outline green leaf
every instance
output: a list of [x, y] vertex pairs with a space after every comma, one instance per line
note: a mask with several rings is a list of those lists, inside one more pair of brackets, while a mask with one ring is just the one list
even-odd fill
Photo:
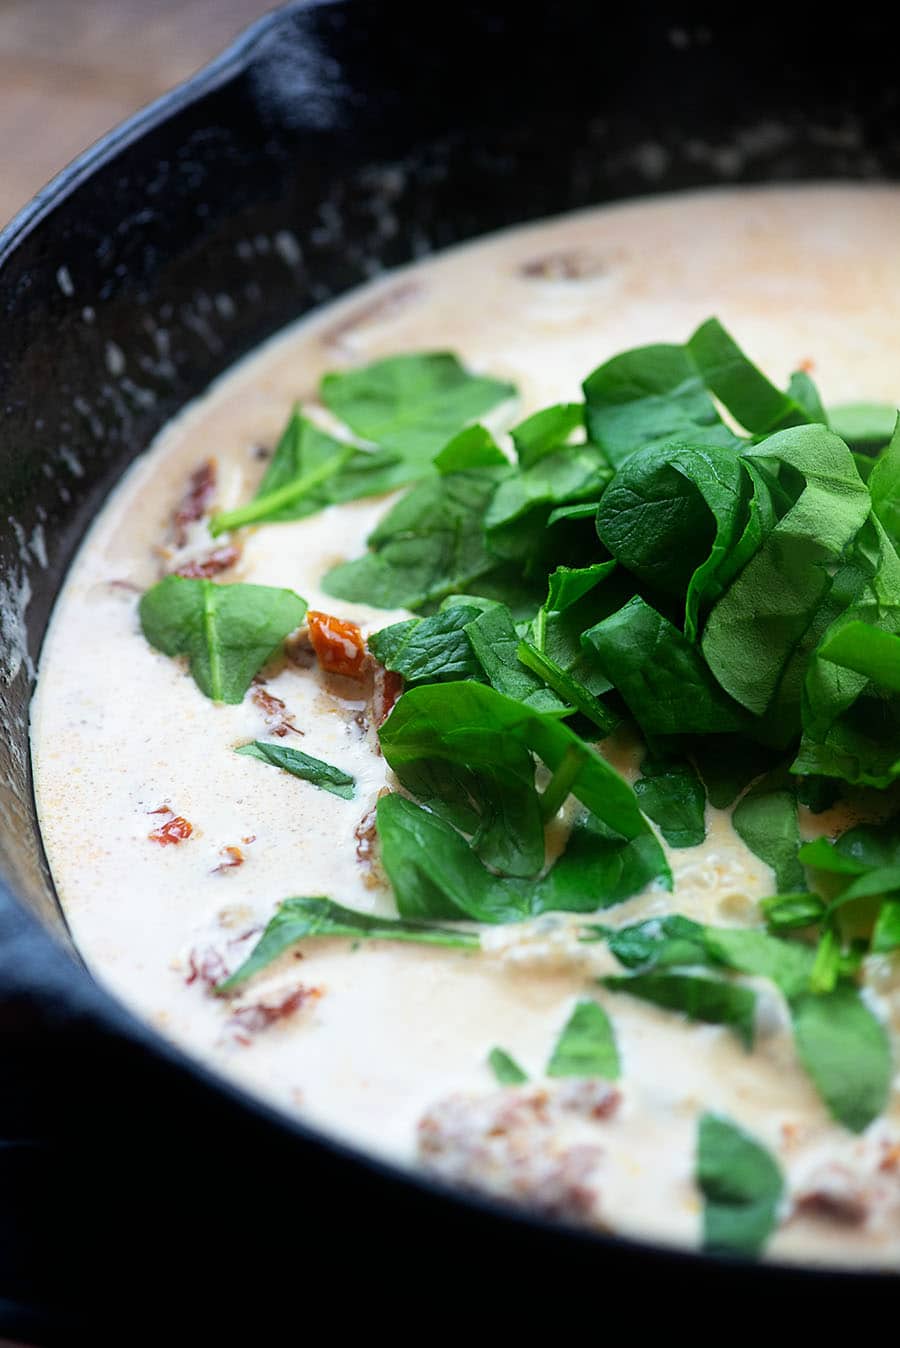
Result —
[[[670, 875], [661, 850], [639, 809], [633, 791], [599, 754], [553, 716], [539, 713], [485, 686], [469, 681], [439, 686], [426, 686], [407, 691], [379, 733], [385, 759], [407, 789], [435, 809], [449, 799], [454, 808], [451, 822], [473, 834], [477, 828], [490, 836], [495, 859], [481, 851], [482, 859], [508, 874], [528, 874], [524, 869], [508, 870], [508, 863], [519, 853], [530, 862], [537, 850], [543, 858], [543, 832], [538, 830], [538, 847], [534, 848], [533, 821], [524, 814], [524, 800], [538, 800], [534, 790], [532, 752], [554, 773], [569, 765], [574, 753], [578, 763], [568, 789], [609, 829], [625, 842], [645, 838], [646, 856], [656, 855], [658, 876], [668, 884]], [[510, 840], [508, 802], [519, 811], [517, 838]], [[513, 844], [502, 865], [495, 824], [500, 824], [500, 836]], [[464, 799], [480, 801], [478, 809], [465, 816], [460, 806]]]
[[788, 397], [804, 411], [806, 421], [830, 426], [831, 422], [822, 402], [817, 386], [806, 371], [798, 370], [791, 374], [788, 387]]
[[550, 451], [526, 468], [510, 473], [499, 486], [486, 511], [484, 522], [489, 548], [497, 557], [522, 560], [523, 564], [533, 568], [535, 550], [541, 551], [546, 526], [554, 508], [570, 503], [593, 502], [599, 497], [612, 474], [603, 453], [590, 443]]
[[607, 988], [632, 995], [666, 1009], [682, 1012], [690, 1020], [725, 1025], [732, 1029], [748, 1050], [753, 1044], [756, 995], [750, 988], [710, 977], [679, 972], [652, 971], [623, 976], [607, 976], [601, 980]]
[[231, 704], [240, 703], [255, 674], [278, 651], [285, 637], [302, 623], [307, 603], [291, 590], [248, 584], [217, 585], [208, 580], [168, 576], [143, 594], [138, 610], [144, 636], [155, 648], [170, 656], [187, 655], [197, 687], [209, 698]]
[[703, 926], [679, 914], [672, 914], [665, 917], [648, 919], [608, 933], [608, 948], [626, 968], [656, 969], [681, 965], [689, 966], [710, 964], [710, 957], [705, 944]]
[[858, 621], [849, 621], [821, 644], [818, 650], [819, 657], [863, 675], [892, 693], [900, 693], [900, 637]]
[[641, 765], [641, 777], [634, 783], [634, 790], [641, 808], [659, 827], [666, 841], [675, 849], [700, 845], [706, 838], [705, 811], [706, 798], [704, 788], [692, 766], [684, 760], [647, 759]]
[[763, 930], [706, 926], [704, 930], [704, 943], [710, 958], [733, 971], [747, 975], [765, 977], [774, 982], [788, 999], [800, 994], [806, 989], [813, 967], [815, 956], [812, 948], [800, 942], [781, 939]]
[[508, 1086], [522, 1084], [528, 1081], [528, 1076], [509, 1054], [501, 1048], [493, 1047], [488, 1056], [488, 1063], [499, 1084]]
[[258, 759], [344, 799], [353, 799], [355, 795], [355, 779], [343, 771], [321, 760], [289, 747], [261, 741], [253, 741], [237, 748], [236, 753]]
[[688, 341], [687, 348], [707, 386], [726, 407], [740, 424], [755, 435], [768, 435], [786, 428], [807, 423], [810, 418], [804, 405], [777, 389], [743, 353], [718, 320], [713, 318], [701, 325]]
[[826, 911], [826, 906], [818, 896], [808, 893], [800, 893], [778, 895], [762, 900], [760, 906], [770, 929], [776, 932], [801, 929], [821, 921]]
[[697, 1145], [696, 1180], [704, 1199], [703, 1228], [703, 1248], [710, 1253], [755, 1255], [762, 1249], [778, 1222], [778, 1209], [785, 1185], [777, 1161], [757, 1140], [723, 1116], [707, 1113], [700, 1120]]
[[514, 625], [509, 609], [504, 605], [497, 605], [482, 611], [478, 616], [467, 623], [465, 629], [472, 651], [489, 682], [498, 692], [522, 702], [538, 711], [553, 713], [566, 713], [570, 710], [543, 682], [519, 661], [517, 653], [520, 639]]
[[619, 902], [644, 887], [657, 874], [658, 861], [650, 839], [643, 837], [625, 845], [588, 814], [576, 820], [563, 852], [546, 873], [534, 880], [499, 876], [485, 868], [462, 835], [440, 817], [396, 793], [383, 798], [377, 805], [377, 823], [382, 863], [393, 888], [398, 910], [404, 917], [423, 919], [469, 919], [490, 924], [514, 922], [550, 911], [592, 912]]
[[744, 713], [716, 684], [698, 651], [674, 625], [637, 596], [617, 612], [584, 633], [582, 640], [594, 652], [599, 667], [618, 691], [646, 736], [723, 733], [744, 727], [747, 719]]
[[831, 1113], [838, 1121], [853, 1132], [862, 1132], [883, 1110], [887, 1101], [892, 1073], [891, 1050], [886, 1031], [852, 986], [841, 985], [825, 995], [807, 994], [796, 999], [792, 1007], [795, 1042], [798, 1055]]
[[466, 630], [467, 625], [479, 616], [479, 610], [473, 606], [463, 604], [444, 609], [427, 618], [409, 620], [384, 628], [370, 636], [367, 645], [372, 654], [385, 668], [402, 675], [408, 686], [429, 682], [444, 682], [459, 679], [481, 677], [481, 667], [473, 652]]
[[454, 355], [445, 351], [393, 356], [356, 369], [324, 375], [320, 389], [321, 401], [359, 436], [385, 449], [397, 451], [406, 461], [424, 470], [434, 456], [454, 435], [497, 405], [516, 396], [514, 385], [469, 373]]
[[513, 470], [508, 466], [478, 467], [442, 475], [435, 472], [399, 500], [369, 537], [370, 552], [363, 557], [337, 566], [327, 573], [322, 584], [326, 592], [339, 598], [389, 608], [401, 607], [432, 612], [449, 594], [480, 590], [479, 581], [498, 567], [497, 558], [486, 549], [483, 525], [484, 511], [502, 478]]
[[881, 452], [868, 478], [868, 486], [874, 511], [895, 547], [900, 543], [900, 414], [898, 412], [889, 442]]
[[611, 1024], [603, 1008], [592, 999], [578, 1002], [557, 1041], [546, 1070], [548, 1077], [598, 1077], [613, 1081], [620, 1076], [620, 1060]]
[[876, 922], [871, 943], [871, 950], [875, 953], [888, 953], [900, 947], [900, 899], [894, 897], [882, 904]]
[[549, 454], [566, 445], [574, 431], [584, 427], [584, 407], [580, 402], [554, 405], [541, 410], [514, 427], [511, 434], [521, 468], [529, 468]]
[[828, 409], [829, 423], [836, 434], [849, 445], [852, 450], [875, 453], [888, 443], [894, 431], [897, 418], [897, 408], [895, 403], [860, 403], [842, 404]]
[[692, 741], [690, 751], [706, 790], [710, 803], [717, 809], [729, 808], [748, 785], [773, 766], [773, 752], [753, 741], [742, 739], [736, 735], [707, 735]]
[[752, 488], [750, 479], [732, 448], [670, 446], [644, 448], [631, 455], [604, 492], [598, 508], [597, 530], [601, 540], [616, 559], [644, 584], [661, 594], [675, 597], [686, 604], [686, 636], [693, 640], [700, 626], [700, 605], [710, 606], [722, 591], [716, 575], [740, 539], [747, 516], [746, 500]]
[[675, 440], [692, 444], [736, 445], [740, 443], [721, 420], [699, 372], [686, 347], [662, 344], [633, 349], [617, 356], [597, 368], [584, 383], [586, 425], [590, 439], [603, 450], [614, 467], [619, 467], [636, 449]]
[[480, 938], [474, 933], [411, 922], [378, 917], [345, 908], [324, 897], [294, 897], [282, 901], [249, 956], [230, 977], [216, 987], [216, 992], [223, 995], [229, 994], [300, 941], [314, 937], [343, 937], [400, 941], [472, 949], [480, 948]]
[[803, 844], [798, 857], [804, 864], [818, 869], [845, 875], [861, 875], [878, 868], [900, 865], [900, 818], [896, 815], [878, 824], [861, 824], [845, 831], [833, 842], [822, 838]]
[[744, 796], [735, 808], [732, 819], [734, 829], [751, 851], [773, 869], [778, 893], [802, 892], [806, 887], [805, 874], [798, 858], [800, 842], [796, 795], [792, 789], [781, 785], [777, 776], [765, 779]]
[[521, 640], [516, 651], [519, 662], [538, 676], [563, 702], [576, 709], [597, 727], [602, 737], [610, 736], [621, 719], [606, 708], [587, 688], [529, 642]]
[[302, 519], [330, 505], [389, 490], [410, 481], [410, 469], [396, 452], [385, 450], [363, 450], [334, 438], [295, 410], [280, 439], [271, 462], [252, 500], [244, 506], [214, 516], [209, 525], [213, 536], [253, 523], [268, 523]]

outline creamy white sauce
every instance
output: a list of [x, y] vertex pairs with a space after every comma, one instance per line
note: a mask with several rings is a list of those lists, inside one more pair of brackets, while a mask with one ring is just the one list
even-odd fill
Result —
[[[287, 741], [354, 774], [359, 794], [348, 803], [231, 750], [267, 732], [263, 713], [249, 697], [239, 706], [218, 706], [204, 698], [180, 664], [152, 650], [139, 632], [136, 591], [158, 579], [168, 523], [191, 472], [210, 455], [219, 462], [218, 508], [246, 501], [264, 468], [253, 449], [273, 445], [295, 399], [311, 404], [322, 372], [406, 350], [447, 347], [475, 368], [512, 380], [522, 392], [517, 416], [578, 395], [580, 380], [602, 360], [641, 342], [684, 340], [698, 322], [715, 313], [777, 383], [807, 360], [829, 403], [900, 396], [900, 193], [891, 188], [826, 188], [703, 193], [612, 207], [494, 236], [386, 278], [288, 330], [228, 374], [172, 423], [127, 474], [97, 520], [66, 582], [45, 644], [32, 720], [36, 789], [45, 846], [73, 937], [100, 981], [173, 1040], [282, 1108], [400, 1163], [414, 1162], [418, 1120], [435, 1102], [457, 1091], [483, 1095], [495, 1090], [485, 1056], [501, 1044], [537, 1079], [577, 997], [593, 994], [612, 1016], [623, 1064], [622, 1105], [614, 1117], [589, 1127], [601, 1150], [595, 1220], [619, 1231], [697, 1245], [702, 1212], [693, 1177], [697, 1117], [708, 1108], [729, 1114], [776, 1152], [794, 1195], [826, 1164], [879, 1193], [866, 1221], [853, 1227], [819, 1216], [790, 1215], [769, 1245], [769, 1256], [886, 1265], [900, 1263], [900, 1178], [891, 1167], [900, 1127], [896, 1089], [886, 1114], [857, 1139], [832, 1121], [796, 1059], [784, 1004], [763, 981], [756, 1048], [747, 1054], [727, 1029], [687, 1024], [681, 1017], [599, 989], [592, 979], [616, 966], [604, 945], [579, 945], [570, 916], [486, 931], [484, 953], [312, 940], [260, 977], [242, 1001], [276, 998], [301, 983], [321, 991], [290, 1017], [254, 1035], [236, 1033], [229, 1007], [186, 979], [191, 951], [219, 950], [234, 967], [282, 898], [323, 893], [352, 908], [390, 913], [391, 899], [357, 860], [353, 830], [385, 783], [385, 766], [319, 672], [288, 667], [269, 683], [305, 734]], [[224, 579], [292, 587], [314, 606], [375, 628], [405, 616], [332, 600], [319, 587], [326, 569], [359, 553], [387, 504], [383, 498], [329, 509], [305, 521], [247, 530], [241, 561]], [[615, 926], [672, 910], [715, 923], [754, 924], [772, 877], [735, 837], [727, 817], [711, 810], [706, 844], [671, 854], [676, 892], [641, 895], [602, 915]], [[900, 1030], [900, 964], [882, 956], [866, 972], [874, 1006]], [[165, 849], [147, 838], [165, 804], [194, 825], [188, 841]], [[228, 846], [242, 847], [244, 865], [216, 872]], [[202, 524], [193, 530], [190, 547], [209, 547]]]

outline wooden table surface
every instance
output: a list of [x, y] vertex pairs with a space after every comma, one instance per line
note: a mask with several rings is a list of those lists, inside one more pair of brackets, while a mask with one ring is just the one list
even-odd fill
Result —
[[116, 123], [186, 77], [222, 50], [241, 29], [276, 6], [271, 0], [0, 0], [0, 145], [4, 146], [0, 179], [0, 221], [1, 225], [64, 165]]

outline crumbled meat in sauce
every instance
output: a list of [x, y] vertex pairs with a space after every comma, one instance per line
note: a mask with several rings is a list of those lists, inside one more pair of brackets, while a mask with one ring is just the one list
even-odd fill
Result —
[[234, 845], [229, 845], [221, 848], [222, 861], [212, 869], [212, 873], [225, 872], [240, 866], [244, 864], [245, 858], [240, 848]]
[[199, 980], [210, 992], [228, 976], [228, 969], [220, 953], [211, 946], [202, 949], [192, 948], [188, 958], [188, 973], [185, 977], [185, 983], [191, 984]]
[[561, 250], [531, 259], [520, 266], [520, 274], [528, 278], [562, 280], [572, 280], [585, 279], [603, 274], [606, 269], [605, 264], [598, 258], [578, 250]]
[[365, 643], [358, 625], [319, 611], [310, 610], [307, 614], [307, 620], [309, 635], [321, 668], [326, 672], [340, 675], [358, 680], [363, 676], [368, 658]]
[[185, 493], [173, 516], [172, 527], [173, 538], [176, 546], [183, 547], [187, 541], [189, 526], [202, 518], [208, 511], [215, 493], [217, 478], [217, 468], [215, 459], [209, 459], [199, 466], [191, 476]]
[[554, 1217], [600, 1226], [598, 1176], [603, 1160], [602, 1131], [594, 1131], [618, 1109], [621, 1093], [607, 1082], [591, 1079], [575, 1079], [558, 1085], [505, 1088], [481, 1097], [457, 1094], [435, 1105], [420, 1121], [418, 1136], [419, 1156], [427, 1170], [453, 1184], [478, 1190]]
[[367, 304], [354, 309], [350, 314], [324, 330], [321, 336], [322, 343], [327, 347], [340, 346], [347, 335], [359, 328], [391, 316], [403, 308], [412, 300], [420, 296], [422, 289], [420, 282], [408, 281], [394, 287], [385, 294]]
[[871, 1194], [862, 1179], [851, 1171], [837, 1163], [829, 1163], [821, 1168], [813, 1178], [809, 1187], [797, 1196], [796, 1207], [798, 1212], [830, 1219], [849, 1226], [863, 1224], [868, 1218], [871, 1205]]

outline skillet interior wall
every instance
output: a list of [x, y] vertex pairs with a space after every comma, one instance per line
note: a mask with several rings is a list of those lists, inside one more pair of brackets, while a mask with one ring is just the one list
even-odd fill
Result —
[[[892, 77], [872, 75], [872, 54], [886, 49], [885, 21], [816, 29], [786, 11], [773, 31], [760, 17], [628, 7], [575, 3], [517, 7], [456, 3], [445, 8], [353, 1], [294, 7], [262, 24], [245, 46], [65, 174], [0, 240], [0, 301], [3, 310], [0, 572], [0, 867], [11, 892], [66, 939], [40, 847], [28, 768], [27, 711], [40, 643], [62, 575], [87, 525], [122, 468], [179, 408], [233, 361], [286, 322], [378, 271], [490, 229], [615, 198], [696, 186], [777, 180], [896, 177], [900, 164], [900, 93]], [[57, 1100], [33, 1079], [35, 1061], [46, 1063], [46, 1028], [63, 1022], [52, 1002], [76, 1009], [84, 1026], [109, 1017], [108, 1004], [60, 951], [50, 950], [12, 900], [0, 892], [0, 976], [5, 990], [4, 1051], [10, 1085], [0, 1123], [7, 1136], [27, 1133]], [[87, 1093], [121, 1064], [114, 1046], [94, 1056]]]

